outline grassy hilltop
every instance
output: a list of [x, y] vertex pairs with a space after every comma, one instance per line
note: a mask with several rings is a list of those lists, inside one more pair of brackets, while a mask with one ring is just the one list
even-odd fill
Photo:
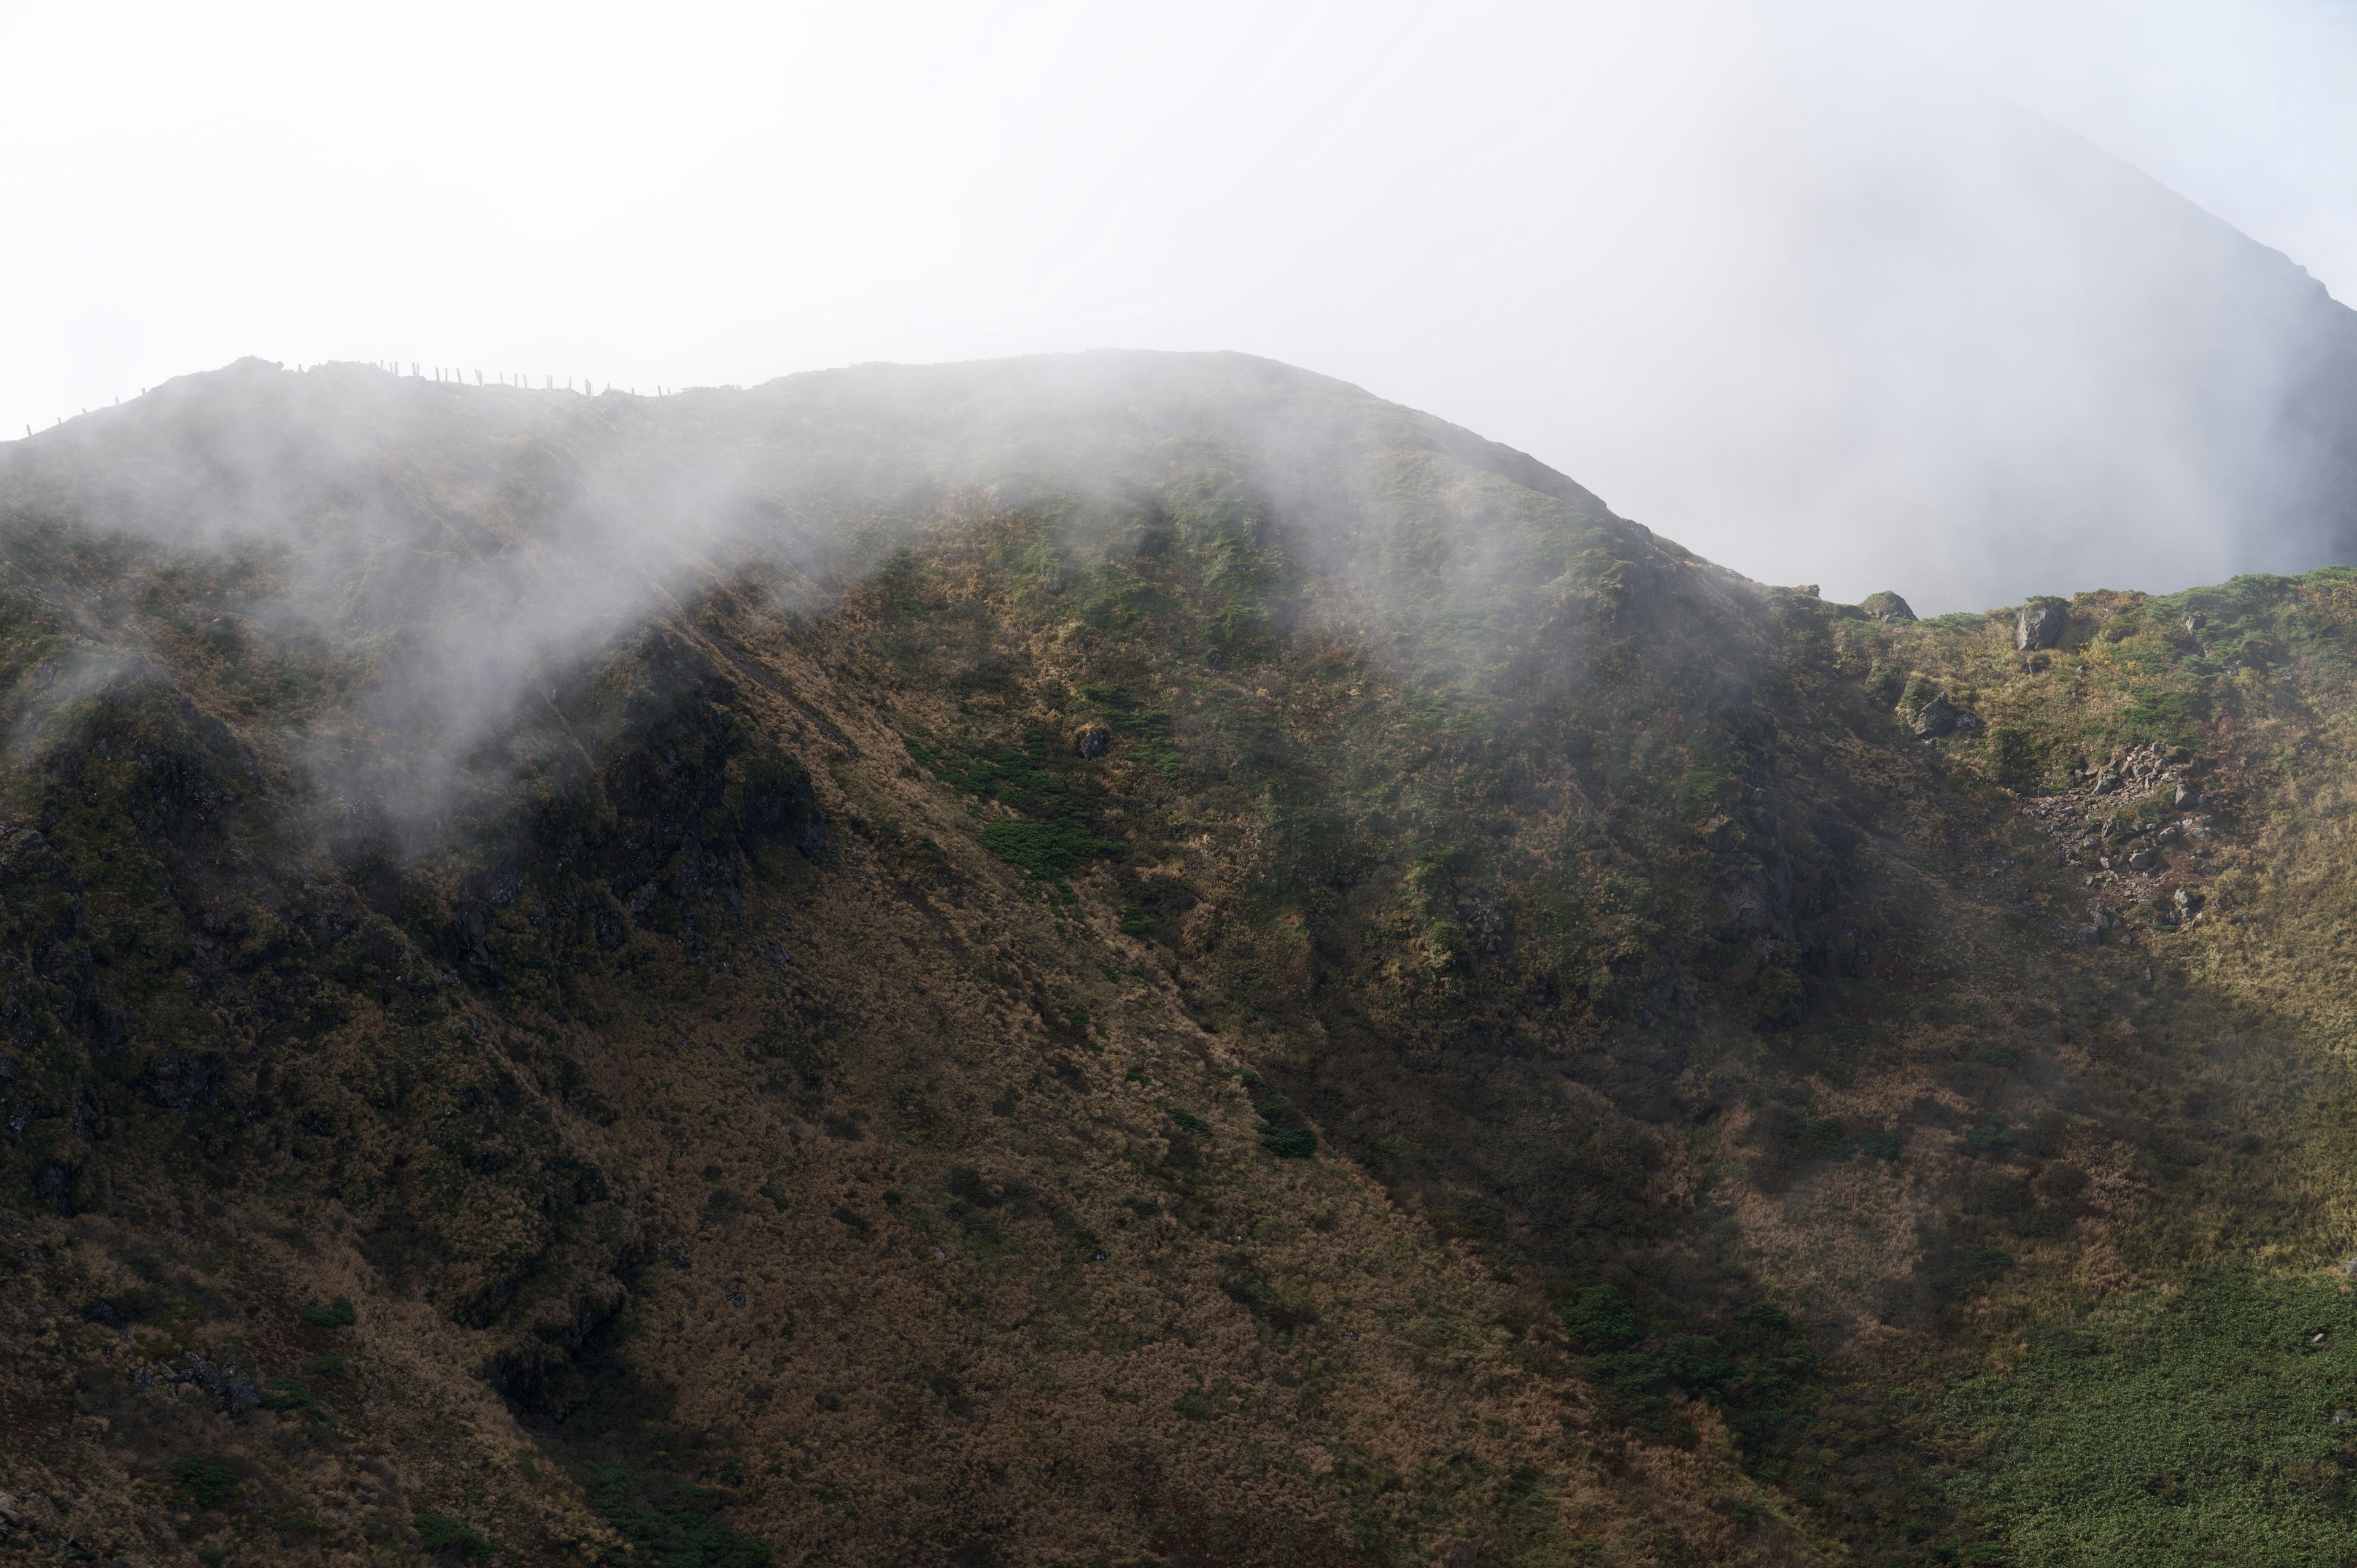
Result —
[[653, 401], [479, 388], [244, 361], [0, 453], [0, 1548], [133, 1563], [2286, 1563], [2357, 1562], [2357, 1313], [2351, 1093], [2354, 571], [2250, 579], [2166, 597], [2101, 592], [1934, 620], [1748, 582], [1652, 535], [1534, 460], [1329, 380], [1235, 356], [1104, 355], [920, 370], [877, 366]]

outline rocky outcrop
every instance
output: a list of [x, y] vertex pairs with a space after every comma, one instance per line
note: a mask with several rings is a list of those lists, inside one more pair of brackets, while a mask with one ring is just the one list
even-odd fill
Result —
[[2054, 649], [2061, 643], [2068, 626], [2068, 609], [2064, 601], [2049, 596], [2030, 599], [2019, 611], [2016, 628], [2015, 643], [2017, 650], [2025, 652]]
[[1943, 693], [1935, 695], [1918, 711], [1912, 725], [1912, 734], [1922, 738], [1938, 738], [1976, 728], [1980, 721], [1972, 713], [1956, 708]]
[[1859, 607], [1869, 619], [1888, 624], [1913, 623], [1918, 618], [1905, 599], [1896, 593], [1886, 590], [1870, 595], [1860, 603]]

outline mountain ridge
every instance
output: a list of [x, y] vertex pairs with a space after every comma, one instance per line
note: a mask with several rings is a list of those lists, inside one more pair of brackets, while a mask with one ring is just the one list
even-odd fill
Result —
[[[502, 1551], [528, 1561], [1594, 1562], [2047, 1561], [2091, 1539], [2123, 1561], [2348, 1536], [2334, 1428], [2309, 1409], [2341, 1372], [2330, 1251], [2344, 1222], [2336, 1008], [2305, 977], [2346, 969], [2337, 910], [2349, 574], [2067, 599], [2053, 646], [2019, 648], [2014, 614], [1918, 621], [1752, 583], [1655, 537], [1532, 458], [1329, 380], [1238, 356], [1115, 356], [806, 377], [657, 401], [437, 385], [361, 369], [232, 369], [0, 459], [0, 645], [14, 744], [1, 790], [13, 1270], [0, 1283], [16, 1435], [0, 1454], [13, 1539], [145, 1561], [401, 1561]], [[2241, 1461], [2204, 1469], [2200, 1423], [2100, 1429], [2102, 1510], [2074, 1514], [2015, 1426], [2079, 1455], [2067, 1418], [2195, 1297], [2225, 1326], [2179, 1359], [2245, 1356], [2243, 1324], [2282, 1294], [2325, 1340], [2269, 1352]]]

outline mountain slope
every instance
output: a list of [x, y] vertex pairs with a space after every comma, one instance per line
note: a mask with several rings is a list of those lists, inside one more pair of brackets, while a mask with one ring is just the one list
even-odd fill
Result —
[[[0, 464], [8, 689], [6, 1125], [11, 1541], [151, 1562], [511, 1555], [631, 1562], [1902, 1561], [2007, 1550], [2019, 1561], [2315, 1560], [2352, 1541], [2331, 1412], [2349, 1303], [2320, 1269], [2346, 1240], [2338, 902], [2351, 585], [2333, 571], [2155, 599], [2111, 593], [1932, 623], [1747, 582], [1654, 537], [1527, 457], [1325, 379], [1236, 356], [1101, 356], [920, 370], [880, 366], [669, 399], [582, 398], [244, 363], [12, 447]], [[2242, 1367], [2231, 1455], [2190, 1376]]]

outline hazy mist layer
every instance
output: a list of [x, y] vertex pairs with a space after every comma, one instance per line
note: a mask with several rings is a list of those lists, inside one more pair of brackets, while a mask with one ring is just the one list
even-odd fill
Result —
[[[83, 650], [41, 677], [53, 696], [145, 674], [119, 633], [239, 644], [251, 631], [305, 653], [329, 700], [287, 763], [309, 779], [322, 810], [388, 818], [419, 842], [546, 763], [513, 749], [559, 689], [592, 678], [599, 658], [681, 606], [712, 593], [787, 616], [832, 608], [922, 532], [1024, 510], [1047, 526], [1053, 550], [1100, 560], [1158, 511], [1173, 468], [1221, 475], [1265, 539], [1318, 586], [1304, 601], [1346, 602], [1400, 627], [1437, 622], [1461, 657], [1477, 657], [1501, 634], [1457, 600], [1518, 575], [1493, 496], [1451, 492], [1439, 534], [1417, 521], [1395, 538], [1362, 525], [1404, 480], [1403, 455], [1446, 457], [1684, 563], [1690, 557], [1614, 518], [1593, 494], [1523, 454], [1321, 375], [1245, 356], [1105, 352], [928, 367], [863, 367], [660, 398], [457, 385], [339, 363], [299, 372], [257, 360], [186, 379], [0, 451], [0, 527], [35, 558], [70, 556], [91, 608], [56, 605]], [[208, 626], [156, 607], [134, 584], [167, 580], [221, 610]]]
[[[221, 25], [181, 16], [102, 41], [63, 15], [12, 20], [14, 213], [31, 241], [0, 258], [5, 429], [42, 426], [190, 369], [256, 352], [294, 364], [352, 358], [620, 386], [743, 381], [833, 362], [940, 360], [1105, 346], [1241, 349], [1319, 369], [1534, 452], [1660, 531], [1752, 575], [1852, 597], [1890, 586], [1930, 612], [2096, 585], [2156, 588], [2351, 558], [2348, 464], [2357, 325], [2296, 267], [2082, 141], [1843, 21], [1708, 4], [1665, 7], [1302, 8], [1274, 19], [1246, 6], [821, 15], [420, 12], [397, 34], [364, 37], [264, 11]], [[2179, 22], [2137, 36], [2185, 56], [2176, 66], [2232, 77], [2232, 37]], [[105, 114], [73, 87], [102, 58]], [[1895, 26], [1898, 38], [1936, 49], [1941, 27]]]

